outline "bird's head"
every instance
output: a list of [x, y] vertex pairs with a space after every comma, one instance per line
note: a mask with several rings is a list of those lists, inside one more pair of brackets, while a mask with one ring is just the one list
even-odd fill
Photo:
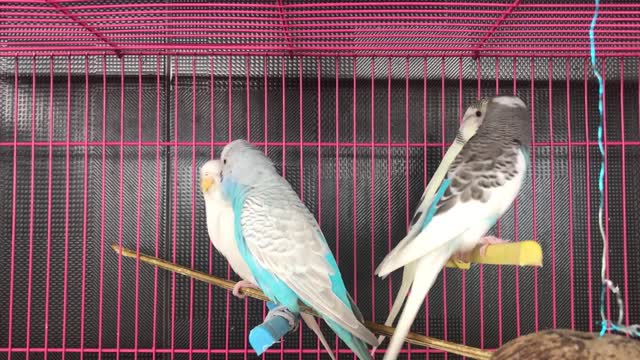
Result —
[[222, 160], [209, 160], [202, 166], [200, 170], [201, 180], [201, 188], [204, 194], [214, 190], [220, 185], [222, 177]]

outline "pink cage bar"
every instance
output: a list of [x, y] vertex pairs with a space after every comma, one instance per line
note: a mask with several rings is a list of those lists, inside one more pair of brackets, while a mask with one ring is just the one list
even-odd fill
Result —
[[[508, 239], [538, 239], [545, 253], [543, 269], [477, 266], [466, 272], [450, 269], [443, 271], [413, 329], [426, 335], [491, 350], [518, 336], [555, 327], [594, 331], [598, 324], [601, 242], [597, 227], [599, 154], [597, 146], [598, 88], [590, 67], [588, 31], [595, 7], [591, 1], [491, 1], [423, 2], [418, 1], [318, 2], [299, 0], [206, 2], [6, 0], [0, 4], [0, 179], [0, 359], [247, 359], [256, 356], [246, 342], [248, 331], [261, 322], [266, 312], [263, 303], [237, 300], [222, 290], [127, 259], [108, 249], [115, 243], [223, 277], [233, 277], [224, 259], [209, 246], [196, 169], [232, 139], [243, 137], [263, 147], [317, 217], [339, 263], [344, 279], [366, 318], [384, 322], [399, 283], [399, 274], [382, 282], [372, 271], [404, 233], [424, 188], [455, 133], [462, 111], [472, 99], [498, 93], [519, 95], [529, 104], [534, 135], [530, 178], [515, 204], [493, 230]], [[600, 70], [605, 78], [604, 113], [604, 148], [607, 155], [605, 209], [609, 277], [624, 288], [625, 324], [640, 322], [640, 166], [640, 3], [605, 1], [595, 31]], [[303, 328], [263, 355], [267, 359], [319, 359], [328, 357], [310, 330]], [[402, 358], [458, 358], [436, 350], [406, 346]], [[335, 339], [340, 359], [352, 358], [350, 350]], [[606, 306], [609, 316], [616, 310], [608, 299]]]

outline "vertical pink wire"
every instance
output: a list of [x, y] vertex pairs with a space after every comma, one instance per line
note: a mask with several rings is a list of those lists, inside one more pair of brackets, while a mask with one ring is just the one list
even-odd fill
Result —
[[551, 265], [552, 279], [551, 283], [552, 289], [552, 310], [553, 328], [557, 328], [557, 305], [556, 272], [556, 261], [555, 216], [555, 198], [554, 165], [554, 155], [555, 149], [553, 144], [554, 140], [553, 125], [553, 94], [552, 90], [553, 78], [553, 59], [548, 59], [548, 107], [549, 129], [550, 151], [550, 181], [551, 213], [551, 249], [552, 267]]
[[69, 56], [67, 60], [67, 101], [66, 105], [67, 109], [66, 129], [65, 170], [65, 221], [64, 230], [65, 234], [64, 267], [63, 292], [63, 310], [62, 333], [62, 359], [66, 359], [66, 336], [67, 314], [68, 275], [69, 232], [69, 193], [70, 171], [70, 151], [71, 115], [71, 57]]
[[[247, 115], [246, 119], [247, 131], [246, 136], [246, 140], [250, 142], [250, 62], [249, 58], [245, 56], [245, 74], [246, 108]], [[245, 298], [244, 311], [244, 325], [245, 323], [244, 332], [244, 351], [243, 356], [245, 360], [247, 359], [248, 353], [248, 346], [247, 342], [248, 336], [248, 326], [249, 322], [248, 313], [248, 300], [249, 299]], [[194, 141], [195, 143], [195, 136]]]
[[[137, 189], [136, 200], [136, 253], [140, 254], [140, 237], [141, 215], [141, 211], [142, 165], [142, 146], [141, 142], [143, 141], [142, 134], [142, 61], [140, 56], [138, 56], [138, 141], [139, 139], [138, 150]], [[139, 315], [139, 298], [140, 266], [139, 256], [136, 256], [136, 268], [135, 291], [135, 309], [134, 340], [134, 349], [135, 347], [134, 359], [138, 359]]]
[[[353, 266], [354, 300], [357, 305], [358, 301], [358, 285], [357, 278], [358, 260], [357, 256], [358, 252], [357, 243], [357, 223], [356, 219], [357, 209], [357, 153], [356, 145], [357, 139], [357, 98], [356, 94], [357, 88], [357, 58], [354, 56], [352, 65], [353, 75], [352, 121], [352, 131], [353, 145], [352, 150], [353, 154], [352, 167], [353, 189], [353, 211], [352, 215], [353, 237], [353, 242], [352, 247], [354, 256], [353, 259]], [[354, 354], [354, 359], [358, 358]]]
[[[281, 127], [282, 131], [281, 140], [282, 144], [281, 145], [282, 160], [281, 165], [282, 167], [281, 174], [284, 178], [286, 175], [286, 83], [285, 66], [286, 58], [281, 56], [281, 87], [282, 109]], [[280, 356], [281, 360], [284, 359], [284, 342], [280, 342]]]
[[[444, 157], [445, 151], [446, 142], [445, 138], [446, 134], [445, 125], [446, 121], [445, 100], [445, 59], [443, 56], [441, 59], [441, 157]], [[444, 340], [447, 341], [448, 339], [447, 293], [447, 274], [446, 267], [442, 270], [443, 292], [442, 296], [443, 298], [443, 306], [444, 328]], [[448, 360], [448, 353], [445, 352], [444, 357]]]
[[[195, 205], [196, 201], [197, 183], [196, 152], [196, 58], [192, 56], [192, 129], [192, 177], [191, 220], [191, 268], [195, 268], [195, 222], [196, 212]], [[194, 311], [193, 307], [194, 301], [194, 289], [195, 285], [193, 277], [190, 281], [189, 329], [189, 359], [193, 359], [193, 315]]]
[[[210, 75], [210, 158], [214, 158], [214, 145], [215, 135], [214, 131], [215, 127], [215, 108], [214, 97], [215, 81], [214, 72], [213, 57], [209, 57]], [[208, 284], [208, 299], [207, 322], [207, 340], [208, 360], [211, 360], [211, 332], [212, 310], [213, 297], [212, 292], [212, 285]], [[213, 261], [214, 255], [213, 250], [213, 246], [210, 242], [208, 249], [209, 267], [209, 273], [213, 274]]]
[[570, 288], [570, 303], [571, 329], [575, 329], [575, 307], [574, 303], [575, 299], [574, 286], [574, 244], [573, 233], [574, 229], [573, 222], [573, 191], [572, 168], [572, 146], [573, 140], [571, 134], [571, 109], [570, 84], [571, 80], [570, 59], [565, 59], [566, 96], [567, 118], [568, 167], [569, 211], [569, 244]]
[[[227, 69], [228, 73], [227, 94], [228, 118], [228, 131], [227, 136], [228, 142], [232, 142], [232, 117], [233, 111], [231, 87], [232, 89], [232, 58], [230, 55], [228, 58], [228, 65]], [[226, 305], [226, 315], [225, 326], [225, 359], [227, 359], [230, 352], [229, 343], [230, 312], [230, 294], [231, 293], [227, 292]], [[227, 262], [227, 279], [231, 279], [231, 269], [229, 264]], [[265, 104], [266, 107], [266, 101]]]
[[627, 217], [626, 194], [626, 156], [625, 133], [625, 122], [624, 99], [624, 59], [620, 59], [620, 115], [621, 137], [622, 172], [621, 176], [622, 184], [622, 210], [623, 232], [623, 249], [624, 281], [624, 293], [625, 309], [628, 309], [625, 313], [625, 325], [629, 327], [629, 304], [628, 295], [629, 291], [628, 282], [628, 268], [627, 245]]
[[[462, 306], [461, 310], [462, 314], [462, 338], [463, 344], [466, 344], [466, 271], [461, 271], [461, 282]], [[459, 99], [458, 108], [459, 124], [462, 120], [463, 108], [463, 90], [462, 57], [460, 57], [458, 67], [458, 78], [459, 86], [458, 95]], [[464, 356], [463, 359], [467, 359]]]
[[[299, 96], [299, 139], [299, 171], [300, 193], [300, 199], [304, 204], [304, 185], [303, 144], [303, 80], [302, 57], [298, 57], [298, 62]], [[303, 348], [303, 334], [302, 327], [298, 327], [299, 356], [299, 360], [302, 360]]]
[[[605, 57], [602, 62], [602, 81], [603, 87], [602, 104], [603, 110], [602, 121], [603, 135], [604, 159], [604, 165], [605, 169], [604, 178], [604, 216], [603, 220], [604, 224], [606, 238], [609, 239], [609, 215], [608, 204], [609, 206], [608, 197], [608, 161], [607, 154], [608, 156], [607, 133], [607, 114], [606, 91], [606, 79], [607, 61]], [[606, 258], [606, 277], [610, 278], [609, 245], [608, 242], [605, 250]], [[610, 302], [611, 298], [607, 295], [606, 299], [607, 305], [607, 318], [611, 319], [611, 306]], [[610, 333], [609, 329], [608, 333]]]
[[246, 92], [246, 108], [247, 116], [246, 120], [247, 128], [247, 141], [251, 142], [250, 141], [251, 129], [251, 119], [250, 108], [251, 110], [250, 103], [251, 103], [250, 98], [250, 72], [251, 74], [250, 65], [251, 61], [249, 56], [245, 56], [245, 70]]
[[[537, 236], [536, 195], [536, 164], [535, 159], [536, 150], [532, 145], [531, 154], [532, 186], [532, 194], [533, 226], [533, 235], [537, 242], [538, 240]], [[530, 98], [532, 143], [535, 144], [535, 86], [534, 66], [535, 58], [530, 58]], [[537, 267], [534, 267], [534, 302], [535, 324], [535, 331], [538, 332], [539, 326], [538, 286], [538, 271]]]
[[54, 122], [53, 110], [54, 106], [53, 96], [54, 88], [54, 61], [53, 56], [50, 57], [49, 72], [50, 70], [49, 77], [50, 82], [49, 86], [49, 133], [48, 138], [49, 142], [48, 151], [49, 149], [48, 162], [47, 201], [47, 246], [46, 269], [45, 292], [45, 309], [44, 332], [44, 359], [48, 360], [48, 340], [49, 318], [50, 279], [51, 251], [51, 228], [52, 206], [52, 182], [53, 152]]
[[[319, 57], [316, 57], [317, 71], [317, 139], [318, 143], [317, 148], [317, 163], [318, 201], [317, 220], [319, 224], [322, 224], [321, 214], [322, 216], [322, 197], [321, 166], [321, 147], [320, 143], [322, 142], [322, 130], [321, 123], [322, 125], [321, 100], [321, 61]], [[317, 360], [320, 360], [320, 340], [316, 338]]]
[[83, 290], [81, 294], [80, 336], [80, 360], [84, 360], [84, 344], [85, 328], [86, 290], [86, 269], [87, 247], [87, 229], [88, 195], [88, 172], [89, 162], [88, 158], [89, 150], [88, 144], [89, 138], [89, 63], [88, 56], [84, 56], [85, 83], [84, 104], [85, 132], [84, 130], [84, 158], [83, 181], [83, 199], [82, 232], [82, 276], [81, 285]]
[[[426, 56], [423, 60], [423, 188], [426, 188], [428, 184], [427, 179], [427, 156], [428, 152], [427, 139], [427, 95], [428, 89], [427, 84], [428, 84], [427, 80], [428, 76], [427, 71], [428, 59]], [[425, 296], [425, 335], [429, 337], [429, 296]], [[430, 359], [430, 354], [428, 351], [426, 354], [426, 359]]]
[[[120, 58], [120, 138], [120, 142], [119, 187], [118, 232], [119, 247], [122, 249], [123, 219], [123, 184], [124, 172], [123, 168], [124, 164], [124, 110], [124, 58]], [[122, 283], [122, 253], [120, 252], [118, 259], [118, 279], [117, 302], [117, 322], [116, 345], [117, 346], [116, 359], [119, 360], [120, 356], [120, 334], [121, 325]]]
[[[516, 295], [515, 293], [516, 309], [516, 332], [518, 338], [521, 333], [520, 303], [519, 271], [519, 267], [515, 267], [515, 287]], [[518, 200], [517, 196], [513, 203], [514, 213], [514, 241], [518, 241]], [[513, 72], [512, 76], [513, 82], [513, 95], [516, 96], [517, 94], [517, 59], [515, 56], [513, 59]]]
[[19, 67], [19, 59], [16, 55], [15, 60], [13, 91], [13, 174], [11, 192], [11, 265], [9, 276], [9, 316], [7, 346], [7, 359], [11, 360], [13, 331], [13, 287], [15, 262], [16, 244], [16, 222], [17, 190], [18, 184], [17, 180], [18, 174], [18, 148], [17, 144], [18, 140], [18, 75], [20, 74]]
[[35, 169], [35, 145], [36, 109], [36, 58], [34, 54], [32, 62], [32, 99], [31, 108], [32, 118], [31, 163], [30, 186], [30, 199], [29, 222], [29, 244], [28, 279], [27, 310], [26, 339], [26, 359], [28, 360], [30, 356], [31, 322], [32, 283], [33, 273], [33, 252], [34, 242], [33, 229], [34, 225]]
[[584, 72], [583, 78], [584, 80], [584, 90], [585, 138], [586, 146], [585, 144], [586, 166], [586, 177], [588, 181], [586, 185], [586, 197], [587, 229], [586, 233], [587, 237], [587, 261], [588, 285], [589, 322], [589, 331], [593, 332], [593, 296], [591, 252], [591, 209], [591, 188], [590, 183], [591, 179], [590, 168], [590, 149], [588, 144], [590, 140], [589, 129], [589, 119], [588, 86], [589, 72], [590, 68], [588, 65], [587, 59], [585, 59], [583, 68]]
[[282, 176], [285, 177], [286, 175], [286, 114], [286, 70], [285, 66], [286, 58], [281, 58], [282, 94], [282, 146]]
[[[498, 280], [497, 278], [498, 286], [498, 325], [499, 330], [498, 335], [498, 343], [501, 348], [503, 341], [503, 299], [502, 292], [503, 294], [502, 283], [502, 266], [498, 265], [497, 267], [498, 275]], [[500, 58], [496, 57], [495, 60], [495, 93], [497, 97], [500, 93], [499, 83], [500, 77]], [[497, 237], [501, 239], [501, 221], [499, 218], [496, 224], [497, 233]]]
[[107, 114], [106, 101], [107, 82], [106, 73], [106, 55], [103, 55], [102, 60], [102, 96], [102, 148], [101, 171], [101, 205], [100, 236], [101, 240], [100, 257], [100, 274], [99, 297], [99, 313], [98, 326], [99, 330], [98, 337], [98, 346], [99, 350], [98, 355], [99, 360], [102, 358], [103, 334], [103, 319], [104, 287], [104, 255], [105, 233], [105, 202], [106, 188], [105, 184], [106, 174], [106, 138], [107, 134], [106, 129], [106, 112]]
[[[387, 141], [387, 145], [386, 149], [387, 155], [387, 175], [387, 187], [386, 191], [387, 197], [387, 235], [388, 245], [387, 254], [391, 251], [392, 247], [391, 236], [391, 163], [392, 165], [391, 158], [391, 64], [393, 58], [389, 57], [387, 63]], [[388, 295], [389, 303], [388, 301], [389, 308], [391, 308], [393, 299], [392, 286], [391, 278], [389, 276], [388, 281]]]
[[[264, 152], [266, 156], [268, 153], [268, 145], [267, 147], [268, 139], [268, 58], [266, 55], [263, 60], [263, 77], [264, 87], [263, 91], [264, 95], [264, 107], [263, 111], [264, 115], [263, 125], [264, 129]], [[262, 315], [264, 319], [267, 313], [267, 309], [266, 302], [263, 302], [262, 311]], [[262, 356], [262, 360], [266, 359], [266, 351]], [[227, 296], [227, 304], [229, 300], [229, 293]], [[227, 312], [228, 310], [228, 304], [227, 306]]]
[[[484, 267], [480, 263], [479, 268], [480, 295], [479, 301], [480, 303], [480, 347], [484, 350]], [[477, 99], [480, 99], [481, 93], [481, 81], [482, 77], [481, 74], [480, 61], [478, 61], [476, 69], [477, 85]], [[444, 105], [444, 98], [442, 101]]]
[[[267, 155], [268, 151], [268, 145], [267, 147], [268, 139], [268, 61], [269, 57], [265, 56], [263, 62], [264, 86], [264, 119], [263, 123], [264, 127], [264, 143], [265, 143], [264, 147], [265, 155]], [[266, 314], [266, 303], [263, 307], [263, 318]]]
[[[177, 192], [178, 152], [179, 148], [177, 146], [179, 135], [178, 90], [179, 71], [178, 60], [176, 56], [174, 60], [174, 112], [175, 123], [174, 138], [175, 143], [174, 150], [173, 192], [172, 217], [173, 217], [172, 236], [172, 261], [176, 264], [177, 252]], [[176, 296], [176, 274], [172, 273], [172, 282], [171, 317], [171, 360], [174, 360], [175, 356], [175, 318]], [[224, 333], [228, 334], [228, 330]]]
[[[409, 133], [409, 64], [409, 59], [407, 56], [405, 59], [405, 129], [405, 196], [405, 228], [408, 229], [410, 221], [409, 204]], [[407, 344], [408, 351], [407, 356], [409, 360], [411, 359], [411, 344]]]
[[[340, 126], [339, 101], [339, 79], [340, 75], [339, 66], [339, 57], [335, 57], [335, 137], [336, 141], [335, 152], [335, 169], [336, 173], [335, 184], [336, 197], [335, 195], [336, 219], [336, 243], [335, 248], [336, 250], [335, 255], [336, 261], [339, 267], [340, 261], [340, 187], [340, 173], [339, 165], [340, 159], [339, 152], [340, 134], [339, 130]], [[335, 337], [336, 354], [340, 352], [340, 342], [337, 334]]]
[[[371, 303], [375, 305], [375, 277], [374, 273], [376, 265], [375, 260], [375, 196], [372, 194], [375, 194], [375, 131], [374, 133], [375, 125], [375, 58], [371, 58], [371, 91], [370, 106], [371, 128], [370, 132], [371, 144], [371, 187], [370, 191], [371, 205], [371, 235], [370, 239], [371, 243], [371, 271], [372, 275], [371, 280]], [[371, 312], [372, 319], [376, 319], [375, 314], [375, 306], [371, 306]]]
[[8, 331], [7, 352], [8, 360], [11, 360], [12, 352], [13, 311], [14, 281], [15, 255], [16, 233], [17, 201], [17, 164], [18, 160], [17, 153], [18, 124], [19, 104], [18, 88], [19, 80], [19, 59], [16, 55], [14, 66], [14, 123], [13, 140], [14, 144], [13, 153], [13, 166], [12, 189], [12, 213], [11, 236], [11, 249], [10, 272], [9, 299]]
[[[160, 170], [161, 164], [161, 159], [160, 155], [161, 151], [160, 143], [161, 135], [161, 123], [160, 118], [161, 108], [160, 106], [161, 102], [160, 63], [162, 59], [159, 54], [156, 58], [156, 147], [156, 189], [155, 212], [155, 256], [159, 257], [160, 237], [160, 217], [161, 187], [161, 174]], [[157, 333], [157, 320], [158, 298], [158, 268], [154, 266], [154, 284], [153, 307], [152, 344], [153, 352], [152, 356], [153, 360], [156, 360], [156, 349], [157, 345], [156, 341]]]

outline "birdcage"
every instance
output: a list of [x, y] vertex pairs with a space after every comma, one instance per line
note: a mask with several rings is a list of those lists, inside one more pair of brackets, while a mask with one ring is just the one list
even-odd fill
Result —
[[[599, 331], [602, 241], [598, 225], [600, 165], [598, 83], [591, 66], [589, 32], [596, 8], [590, 0], [557, 1], [483, 0], [450, 2], [316, 1], [299, 0], [206, 2], [202, 1], [114, 1], [4, 0], [0, 6], [0, 178], [0, 359], [256, 359], [247, 339], [248, 332], [263, 321], [267, 310], [262, 301], [236, 299], [223, 289], [128, 258], [112, 250], [112, 244], [224, 278], [237, 279], [209, 242], [197, 169], [232, 139], [245, 138], [265, 151], [317, 219], [338, 262], [347, 287], [367, 320], [384, 323], [399, 283], [399, 274], [384, 280], [374, 277], [374, 268], [404, 235], [422, 192], [454, 137], [465, 108], [479, 97], [501, 94], [520, 96], [530, 107], [533, 136], [530, 173], [515, 203], [491, 231], [510, 240], [536, 239], [544, 251], [544, 267], [472, 265], [467, 271], [449, 268], [442, 271], [411, 331], [416, 333], [489, 351], [518, 336], [550, 328]], [[602, 2], [594, 32], [597, 66], [604, 79], [602, 149], [606, 155], [603, 202], [607, 276], [622, 288], [626, 325], [640, 320], [639, 249], [640, 204], [640, 4], [618, 0]], [[261, 355], [267, 359], [326, 359], [327, 354], [311, 331], [302, 326]], [[436, 349], [407, 344], [401, 358], [462, 358]], [[352, 358], [352, 352], [323, 325], [339, 358]], [[603, 307], [610, 318], [618, 312], [614, 299], [607, 297]]]

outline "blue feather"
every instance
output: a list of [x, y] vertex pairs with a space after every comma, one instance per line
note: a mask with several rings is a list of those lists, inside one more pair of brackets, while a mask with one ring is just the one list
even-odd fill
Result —
[[234, 231], [235, 235], [235, 240], [241, 255], [249, 267], [258, 285], [265, 294], [268, 297], [278, 304], [286, 306], [292, 312], [299, 312], [298, 296], [282, 281], [261, 266], [255, 261], [248, 248], [243, 235], [241, 220], [242, 209], [248, 193], [248, 187], [235, 183], [232, 179], [225, 178], [222, 183], [225, 196], [231, 201], [235, 217]]
[[[249, 191], [247, 187], [239, 184], [226, 177], [222, 182], [224, 195], [231, 202], [235, 217], [235, 240], [241, 255], [248, 265], [261, 290], [273, 301], [287, 307], [291, 312], [300, 313], [299, 301], [303, 300], [281, 280], [259, 265], [254, 259], [248, 248], [242, 232], [241, 216], [243, 207]], [[371, 359], [367, 345], [361, 340], [336, 323], [327, 318], [324, 314], [320, 314], [334, 332], [357, 354], [360, 359]], [[324, 256], [331, 268], [332, 272], [329, 276], [332, 284], [332, 291], [347, 307], [352, 309], [342, 277], [335, 259], [330, 251]], [[319, 230], [320, 237], [326, 245], [326, 240]], [[306, 301], [304, 305], [311, 306]]]
[[447, 179], [443, 180], [442, 184], [441, 184], [439, 189], [435, 195], [433, 200], [431, 203], [425, 219], [422, 225], [421, 230], [423, 230], [428, 225], [435, 214], [436, 210], [437, 210], [436, 206], [437, 204], [443, 196], [451, 181], [451, 179]]

